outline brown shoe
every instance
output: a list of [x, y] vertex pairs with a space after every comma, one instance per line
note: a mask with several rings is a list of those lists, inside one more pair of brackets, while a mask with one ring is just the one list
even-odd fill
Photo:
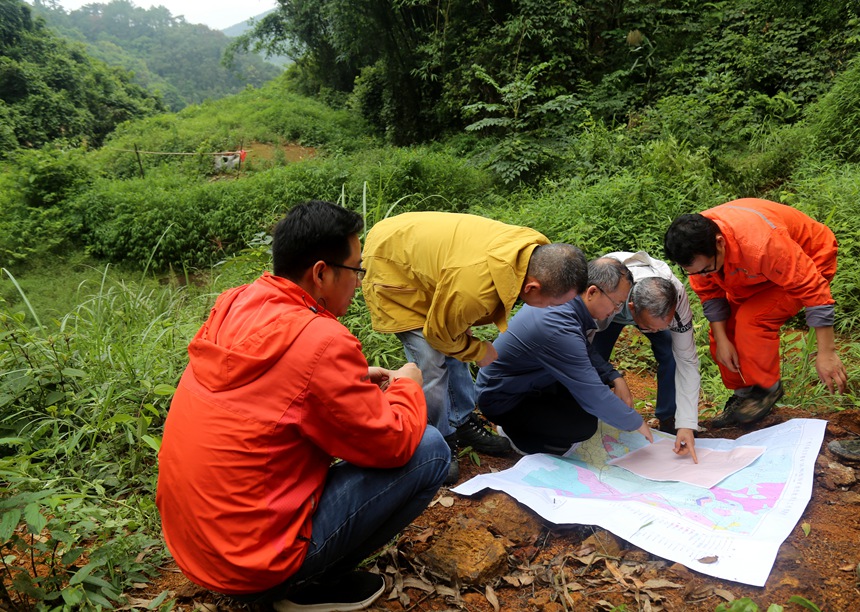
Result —
[[750, 397], [746, 398], [734, 411], [734, 418], [738, 424], [751, 424], [759, 421], [769, 414], [776, 403], [783, 396], [784, 392], [781, 380], [775, 389], [769, 392], [759, 387], [754, 387], [753, 391]]

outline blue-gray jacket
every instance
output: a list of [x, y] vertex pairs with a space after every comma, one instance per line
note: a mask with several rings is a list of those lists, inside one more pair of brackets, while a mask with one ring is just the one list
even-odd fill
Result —
[[621, 375], [592, 349], [585, 334], [597, 326], [582, 300], [578, 297], [563, 305], [545, 308], [536, 308], [525, 305], [511, 320], [507, 331], [499, 336], [493, 344], [499, 356], [494, 362], [480, 370], [477, 380], [478, 406], [488, 418], [511, 410], [525, 397], [560, 383], [566, 387], [584, 410], [612, 426], [625, 431], [634, 431], [642, 425], [642, 417], [614, 394], [607, 384]]

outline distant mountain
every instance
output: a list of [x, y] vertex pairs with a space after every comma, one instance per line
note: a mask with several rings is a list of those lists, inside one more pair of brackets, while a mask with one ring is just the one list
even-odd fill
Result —
[[[269, 14], [274, 12], [278, 9], [271, 9], [256, 16], [222, 30], [220, 31], [229, 37], [237, 37], [243, 34], [253, 28], [252, 21], [257, 22]], [[261, 53], [261, 57], [267, 61], [279, 66], [284, 67], [289, 65], [293, 62], [288, 56], [275, 56], [267, 57]]]
[[223, 33], [229, 37], [236, 37], [244, 33], [248, 30], [252, 28], [251, 23], [253, 21], [255, 22], [260, 20], [267, 15], [276, 11], [278, 9], [272, 9], [241, 22], [221, 30]]
[[219, 98], [242, 91], [248, 85], [259, 86], [279, 75], [282, 68], [255, 55], [236, 56], [234, 69], [225, 68], [220, 62], [231, 39], [222, 32], [197, 24], [190, 24], [181, 16], [175, 17], [163, 6], [146, 9], [137, 7], [128, 0], [113, 0], [107, 4], [93, 3], [68, 12], [56, 4], [35, 0], [32, 13], [45, 18], [47, 25], [64, 37], [84, 43], [89, 54], [109, 64], [133, 71], [136, 81], [151, 91], [159, 93], [169, 110], [177, 111], [188, 105]]

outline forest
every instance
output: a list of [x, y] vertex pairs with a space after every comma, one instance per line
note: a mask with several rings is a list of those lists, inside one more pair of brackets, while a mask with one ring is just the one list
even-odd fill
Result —
[[[221, 290], [251, 281], [269, 267], [270, 228], [292, 205], [312, 198], [337, 202], [363, 214], [366, 229], [387, 216], [415, 210], [466, 212], [535, 228], [554, 241], [574, 243], [591, 258], [613, 250], [644, 250], [662, 259], [662, 238], [672, 218], [741, 197], [761, 197], [793, 206], [833, 228], [839, 243], [839, 268], [833, 283], [839, 349], [854, 386], [845, 396], [831, 396], [818, 382], [810, 357], [815, 338], [798, 317], [784, 339], [785, 403], [823, 416], [855, 409], [860, 361], [860, 150], [860, 4], [855, 0], [540, 0], [475, 2], [284, 0], [251, 30], [233, 40], [173, 17], [164, 8], [141, 9], [126, 0], [92, 5], [67, 13], [49, 1], [0, 0], [0, 482], [0, 541], [3, 560], [0, 608], [15, 610], [112, 609], [132, 605], [133, 591], [156, 579], [167, 558], [154, 499], [161, 429], [177, 382], [187, 362], [186, 348]], [[391, 367], [404, 361], [397, 339], [373, 332], [359, 292], [343, 322], [361, 341], [369, 363]], [[701, 362], [703, 419], [726, 399], [726, 392], [707, 349], [707, 326], [697, 299], [692, 299]], [[653, 376], [653, 359], [646, 346], [632, 342], [617, 365]], [[267, 52], [294, 61], [284, 72], [261, 62]], [[166, 590], [147, 604], [150, 609], [175, 609]], [[223, 155], [241, 151], [243, 162], [229, 167], [217, 163]], [[650, 398], [642, 397], [636, 408], [647, 413]]]

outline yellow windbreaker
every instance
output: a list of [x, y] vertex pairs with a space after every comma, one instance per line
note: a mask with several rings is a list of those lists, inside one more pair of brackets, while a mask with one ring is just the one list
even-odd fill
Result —
[[472, 215], [437, 212], [417, 212], [403, 214], [380, 221], [368, 232], [363, 253], [363, 266], [368, 270], [362, 286], [374, 330], [389, 333], [421, 329], [428, 343], [442, 353], [464, 361], [481, 360], [486, 350], [482, 343], [468, 334], [472, 326], [493, 323], [502, 331], [506, 329], [508, 316], [522, 288], [531, 255], [536, 246], [550, 243], [548, 239], [537, 231]]

